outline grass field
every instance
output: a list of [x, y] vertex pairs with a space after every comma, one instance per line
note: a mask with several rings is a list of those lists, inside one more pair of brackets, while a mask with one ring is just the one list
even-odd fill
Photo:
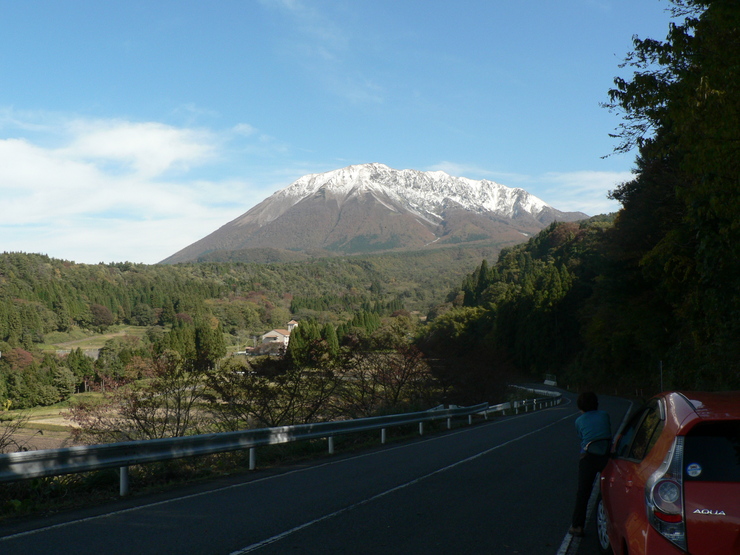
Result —
[[25, 419], [14, 436], [20, 443], [25, 445], [30, 449], [50, 449], [68, 446], [71, 440], [72, 428], [70, 421], [66, 419], [63, 413], [69, 408], [70, 404], [81, 401], [91, 401], [102, 398], [102, 394], [94, 392], [74, 394], [69, 400], [49, 406], [40, 406], [22, 410], [0, 411], [0, 426], [4, 420], [15, 420], [19, 418]]
[[105, 333], [97, 334], [90, 332], [77, 329], [67, 332], [53, 332], [46, 335], [44, 343], [40, 345], [42, 350], [53, 352], [81, 348], [83, 351], [88, 350], [100, 349], [104, 346], [105, 342], [116, 337], [121, 337], [128, 335], [141, 338], [145, 335], [147, 328], [142, 326], [122, 325], [116, 325], [107, 329]]
[[48, 406], [39, 406], [28, 409], [24, 409], [0, 414], [6, 414], [11, 415], [22, 414], [28, 417], [28, 425], [25, 427], [35, 427], [44, 423], [45, 426], [39, 429], [56, 430], [65, 430], [69, 429], [69, 422], [63, 417], [62, 413], [68, 409], [70, 405], [83, 400], [88, 401], [103, 397], [101, 393], [94, 392], [74, 394], [69, 400]]

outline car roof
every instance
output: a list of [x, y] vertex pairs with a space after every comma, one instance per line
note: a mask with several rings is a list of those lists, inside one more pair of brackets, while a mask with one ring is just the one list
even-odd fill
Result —
[[672, 392], [665, 395], [666, 401], [674, 406], [678, 404], [688, 404], [688, 407], [702, 420], [740, 420], [740, 391], [712, 392], [680, 391], [682, 392]]

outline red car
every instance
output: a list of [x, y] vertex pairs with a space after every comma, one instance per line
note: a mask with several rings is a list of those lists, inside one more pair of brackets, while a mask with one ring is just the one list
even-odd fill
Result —
[[654, 397], [631, 418], [615, 439], [610, 460], [601, 475], [600, 488], [601, 495], [597, 508], [597, 529], [601, 552], [619, 555], [667, 555], [688, 553], [692, 555], [723, 555], [740, 554], [740, 392], [708, 393], [691, 393], [669, 392]]

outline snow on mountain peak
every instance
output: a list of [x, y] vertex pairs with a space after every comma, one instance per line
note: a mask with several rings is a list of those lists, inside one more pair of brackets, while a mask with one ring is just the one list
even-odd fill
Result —
[[395, 170], [381, 163], [370, 163], [349, 166], [323, 173], [303, 176], [287, 187], [277, 192], [275, 196], [292, 200], [292, 205], [322, 189], [340, 201], [353, 194], [370, 193], [380, 199], [384, 197], [395, 200], [414, 212], [425, 217], [433, 216], [438, 218], [446, 208], [456, 205], [464, 209], [479, 213], [491, 212], [510, 217], [526, 212], [535, 216], [548, 206], [545, 202], [522, 189], [509, 187], [487, 180], [473, 180], [468, 178], [452, 176], [442, 171]]

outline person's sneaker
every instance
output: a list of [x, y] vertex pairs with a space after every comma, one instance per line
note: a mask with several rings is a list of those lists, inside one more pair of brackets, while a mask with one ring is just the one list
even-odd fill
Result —
[[569, 529], [569, 533], [574, 536], [577, 537], [583, 537], [584, 533], [582, 527], [576, 526], [574, 526]]

